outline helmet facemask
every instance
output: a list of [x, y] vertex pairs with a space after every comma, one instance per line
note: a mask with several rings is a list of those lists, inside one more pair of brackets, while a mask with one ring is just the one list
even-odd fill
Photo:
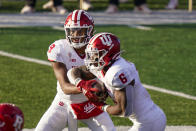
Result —
[[103, 69], [106, 64], [104, 60], [104, 57], [107, 53], [107, 51], [103, 49], [104, 50], [99, 50], [95, 48], [90, 50], [86, 49], [85, 51], [86, 55], [85, 61], [84, 59], [85, 64], [89, 70], [95, 70], [99, 71]]
[[70, 42], [72, 47], [77, 49], [82, 47], [86, 45], [91, 37], [93, 28], [92, 26], [76, 27], [66, 27], [65, 25], [65, 30], [66, 36], [69, 41]]

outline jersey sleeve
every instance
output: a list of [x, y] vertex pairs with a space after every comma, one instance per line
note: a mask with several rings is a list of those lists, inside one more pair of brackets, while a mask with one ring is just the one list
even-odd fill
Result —
[[116, 90], [120, 90], [124, 88], [131, 83], [134, 79], [134, 71], [130, 69], [122, 69], [118, 71], [114, 74], [112, 79], [107, 82], [107, 84], [108, 82], [110, 86]]
[[61, 49], [59, 44], [57, 43], [59, 42], [54, 42], [54, 43], [50, 45], [47, 52], [48, 60], [51, 61], [62, 62], [62, 57], [61, 59], [60, 51]]

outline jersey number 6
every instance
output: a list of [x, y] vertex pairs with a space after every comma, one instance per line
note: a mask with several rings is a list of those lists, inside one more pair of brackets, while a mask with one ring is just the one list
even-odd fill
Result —
[[127, 78], [125, 77], [124, 73], [121, 73], [119, 76], [119, 78], [123, 84], [127, 82]]

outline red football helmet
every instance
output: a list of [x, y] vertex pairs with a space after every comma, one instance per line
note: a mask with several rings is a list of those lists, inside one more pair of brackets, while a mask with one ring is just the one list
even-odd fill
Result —
[[88, 69], [93, 70], [97, 70], [99, 71], [103, 69], [103, 67], [107, 66], [108, 65], [112, 62], [116, 60], [120, 57], [120, 42], [118, 38], [114, 35], [110, 33], [104, 32], [105, 33], [100, 33], [93, 36], [90, 40], [85, 51], [86, 52], [85, 65], [86, 65]]
[[22, 129], [24, 125], [24, 116], [22, 112], [18, 107], [13, 104], [6, 103], [2, 103], [1, 105], [0, 103], [0, 131], [22, 131]]
[[64, 27], [67, 39], [68, 39], [71, 44], [74, 48], [80, 48], [86, 45], [90, 38], [92, 37], [94, 28], [94, 21], [93, 19], [86, 11], [82, 10], [74, 10], [73, 12], [68, 15], [65, 21]]

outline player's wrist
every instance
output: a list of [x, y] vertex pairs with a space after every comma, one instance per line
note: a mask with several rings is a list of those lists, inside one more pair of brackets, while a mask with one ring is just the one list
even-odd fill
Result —
[[77, 88], [81, 91], [82, 91], [82, 86], [84, 85], [85, 81], [80, 78], [76, 78], [75, 80], [75, 84]]
[[75, 85], [78, 86], [79, 86], [81, 81], [82, 81], [82, 79], [78, 77], [78, 78], [75, 79]]
[[102, 105], [102, 110], [105, 112], [107, 112], [107, 107], [108, 109], [109, 105], [104, 105], [103, 107]]

